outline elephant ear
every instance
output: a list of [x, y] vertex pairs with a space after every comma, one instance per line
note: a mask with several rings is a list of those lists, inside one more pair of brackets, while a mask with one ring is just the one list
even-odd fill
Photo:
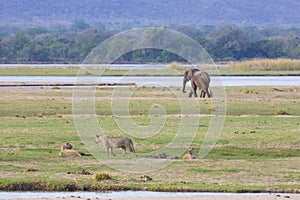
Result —
[[184, 77], [187, 77], [189, 70], [186, 70], [184, 73]]
[[192, 70], [189, 70], [186, 77], [187, 77], [187, 80], [191, 80], [192, 78], [193, 73]]

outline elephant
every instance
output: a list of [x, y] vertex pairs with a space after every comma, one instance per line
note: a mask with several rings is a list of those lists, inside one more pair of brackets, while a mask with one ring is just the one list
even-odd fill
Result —
[[[205, 72], [201, 72], [201, 75], [200, 75], [204, 82], [205, 83], [205, 87], [202, 87], [201, 94], [200, 92], [200, 97], [206, 98], [205, 97], [206, 93], [208, 97], [208, 98], [212, 97], [212, 93], [209, 86], [210, 82], [210, 77], [208, 73], [204, 71]], [[206, 88], [206, 90], [204, 89], [202, 88]]]
[[182, 91], [183, 93], [187, 92], [185, 90], [186, 83], [191, 80], [191, 84], [192, 88], [189, 94], [189, 97], [191, 97], [194, 92], [194, 96], [197, 97], [197, 88], [198, 86], [201, 91], [200, 96], [205, 98], [206, 93], [210, 99], [211, 95], [211, 94], [209, 91], [210, 77], [208, 73], [206, 72], [201, 72], [199, 69], [195, 68], [190, 70], [185, 71], [183, 81], [183, 87]]

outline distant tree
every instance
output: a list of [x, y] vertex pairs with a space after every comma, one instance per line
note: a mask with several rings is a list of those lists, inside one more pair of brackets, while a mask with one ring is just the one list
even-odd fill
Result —
[[186, 62], [186, 60], [185, 60], [178, 55], [175, 54], [168, 51], [161, 51], [160, 55], [161, 59], [160, 62], [169, 63], [174, 61], [181, 62]]
[[85, 29], [77, 34], [76, 37], [76, 47], [80, 52], [80, 57], [83, 59], [90, 53], [92, 49], [98, 45], [102, 41], [111, 35], [109, 34], [97, 29]]
[[285, 44], [286, 46], [284, 50], [287, 55], [287, 57], [296, 59], [300, 59], [300, 36], [294, 35], [292, 35], [286, 39]]
[[195, 39], [204, 49], [208, 48], [209, 44], [210, 44], [209, 40], [203, 37], [199, 36], [198, 35]]
[[93, 28], [95, 28], [102, 31], [105, 31], [106, 29], [104, 24], [100, 22], [97, 22], [93, 24]]
[[[52, 62], [73, 63], [82, 62], [85, 58], [99, 43], [120, 30], [104, 30], [101, 24], [96, 28], [91, 28], [88, 24], [81, 20], [76, 22], [68, 29], [64, 26], [60, 26], [56, 29], [48, 29], [44, 27], [25, 28], [23, 27], [19, 28], [8, 26], [0, 28], [0, 33], [5, 33], [0, 36], [0, 63], [33, 62]], [[196, 28], [191, 26], [179, 26], [173, 25], [173, 28], [187, 34], [199, 43], [216, 60], [238, 60], [258, 57], [273, 58], [287, 57], [290, 58], [300, 59], [300, 27], [280, 28], [268, 28], [244, 27], [228, 26], [218, 29], [214, 26], [200, 26]], [[141, 63], [150, 62], [170, 62], [172, 61], [185, 62], [185, 60], [177, 55], [167, 51], [155, 49], [143, 49], [127, 53], [115, 61], [120, 63], [137, 62]], [[122, 40], [114, 43], [107, 47], [107, 58], [116, 59], [115, 56], [122, 52], [122, 48], [130, 41]], [[180, 48], [181, 53], [193, 56], [195, 52], [188, 45]], [[152, 40], [157, 43], [163, 42], [161, 36]], [[123, 28], [126, 26], [120, 25], [116, 25], [112, 28]], [[126, 25], [133, 25], [131, 22]]]
[[204, 35], [202, 31], [202, 30], [197, 29], [192, 26], [184, 25], [179, 25], [181, 26], [178, 26], [177, 25], [176, 30], [189, 36], [190, 37], [194, 38], [198, 36], [202, 36]]
[[8, 41], [9, 42], [7, 38], [1, 38], [0, 47], [0, 62], [3, 63], [7, 63], [9, 60], [10, 55], [11, 51], [9, 49], [9, 45]]
[[17, 34], [12, 38], [12, 50], [14, 54], [21, 50], [27, 45], [29, 44], [29, 40], [27, 36], [27, 35], [22, 32]]
[[34, 28], [30, 28], [24, 31], [24, 33], [30, 36], [39, 35], [44, 34], [50, 32], [44, 27], [36, 27]]
[[252, 58], [256, 57], [267, 58], [274, 58], [285, 57], [286, 55], [284, 51], [285, 45], [284, 46], [284, 41], [280, 39], [273, 39], [271, 40], [263, 40], [256, 42], [252, 43], [248, 50], [248, 57]]
[[62, 43], [57, 41], [54, 41], [51, 45], [49, 51], [49, 59], [54, 62], [65, 62], [67, 59], [67, 54], [68, 48], [67, 44]]
[[243, 58], [245, 52], [249, 45], [249, 43], [248, 39], [242, 31], [242, 30], [237, 27], [233, 26], [226, 26], [217, 32], [214, 40], [210, 47], [210, 51], [217, 59], [226, 60], [239, 59]]
[[71, 26], [70, 29], [74, 31], [80, 31], [90, 28], [90, 25], [85, 22], [82, 20], [77, 20], [79, 21], [75, 21]]
[[48, 30], [49, 28], [49, 31], [60, 34], [62, 34], [66, 32], [68, 28], [64, 25], [60, 24], [50, 24]]
[[286, 50], [284, 50], [287, 56], [288, 57], [294, 59], [300, 59], [300, 45], [297, 45], [293, 46], [289, 46], [284, 49]]
[[263, 36], [258, 28], [254, 26], [245, 26], [247, 27], [242, 27], [242, 30], [244, 34], [249, 41], [250, 42], [254, 42], [264, 39], [264, 36]]
[[46, 62], [50, 61], [49, 56], [49, 49], [45, 47], [44, 47], [41, 45], [38, 44], [33, 47], [31, 52], [30, 53], [30, 61], [45, 62]]

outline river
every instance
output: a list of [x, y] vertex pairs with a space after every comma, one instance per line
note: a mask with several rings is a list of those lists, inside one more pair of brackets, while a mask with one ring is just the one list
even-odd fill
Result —
[[158, 198], [165, 197], [182, 197], [182, 198], [194, 196], [202, 197], [209, 196], [213, 197], [220, 196], [224, 196], [225, 198], [231, 196], [236, 196], [237, 198], [251, 196], [264, 195], [267, 193], [242, 193], [244, 194], [238, 193], [215, 193], [213, 192], [209, 193], [205, 192], [201, 193], [197, 192], [161, 192], [139, 191], [120, 191], [114, 192], [116, 191], [104, 192], [0, 192], [0, 199], [20, 199], [37, 198], [41, 199], [43, 198], [52, 199], [72, 197], [77, 197], [77, 199], [88, 198], [106, 198], [104, 199], [111, 198], [132, 198], [136, 199], [148, 197]]
[[[300, 76], [220, 76], [211, 76], [211, 86], [274, 86], [300, 86]], [[182, 87], [182, 76], [129, 76], [125, 77], [119, 76], [104, 76], [100, 77], [97, 83], [135, 83], [138, 87], [143, 85], [147, 86], [168, 87], [172, 86], [177, 87]], [[0, 76], [0, 85], [4, 83], [74, 83], [78, 80], [76, 76]], [[91, 77], [91, 79], [95, 79], [95, 77]]]
[[[163, 64], [101, 64], [103, 65], [95, 64], [84, 64], [85, 66], [98, 67], [103, 67], [111, 69], [129, 69], [127, 70], [137, 69], [142, 70], [140, 69], [155, 70], [160, 70], [168, 67], [171, 64], [165, 64], [161, 63]], [[82, 67], [82, 64], [0, 64], [0, 69], [3, 68], [16, 68], [21, 67], [40, 68], [54, 67], [61, 68], [78, 67]], [[229, 66], [226, 64], [217, 64], [214, 66], [220, 67]], [[192, 66], [189, 64], [182, 64], [180, 65], [184, 67], [187, 66]]]

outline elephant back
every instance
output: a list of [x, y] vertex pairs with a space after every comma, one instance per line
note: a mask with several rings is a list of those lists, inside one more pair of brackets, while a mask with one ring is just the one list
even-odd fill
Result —
[[204, 71], [200, 73], [202, 74], [200, 75], [202, 80], [204, 81], [207, 86], [208, 87], [209, 87], [210, 81], [210, 77], [208, 73]]

